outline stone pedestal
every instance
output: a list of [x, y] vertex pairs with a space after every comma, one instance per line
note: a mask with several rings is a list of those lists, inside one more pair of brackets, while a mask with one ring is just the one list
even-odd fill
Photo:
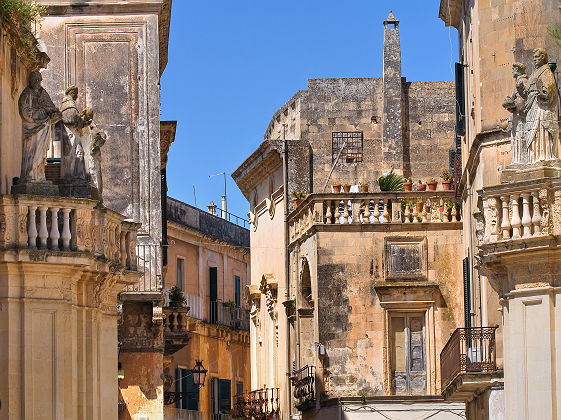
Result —
[[30, 195], [53, 196], [59, 196], [59, 189], [57, 185], [49, 181], [44, 181], [42, 182], [34, 182], [18, 183], [12, 186], [11, 190], [11, 194], [25, 194]]
[[557, 178], [561, 177], [561, 160], [552, 160], [550, 161], [546, 161], [533, 165], [519, 165], [513, 164], [504, 169], [501, 175], [501, 181], [503, 184], [510, 183], [521, 182], [538, 179], [551, 178]]
[[60, 180], [59, 187], [60, 195], [66, 197], [85, 198], [98, 199], [97, 189], [88, 183], [84, 181], [78, 180]]

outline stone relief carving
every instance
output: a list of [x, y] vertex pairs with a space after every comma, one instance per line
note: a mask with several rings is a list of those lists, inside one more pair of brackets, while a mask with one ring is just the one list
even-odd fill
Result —
[[551, 200], [549, 199], [548, 194], [548, 189], [541, 189], [538, 194], [539, 202], [541, 207], [541, 211], [540, 230], [542, 234], [552, 234], [553, 230], [553, 222], [552, 218], [549, 204]]
[[23, 91], [20, 96], [18, 103], [20, 115], [22, 119], [23, 133], [22, 164], [19, 183], [36, 182], [45, 181], [45, 174], [46, 156], [53, 124], [57, 122], [61, 119], [61, 115], [59, 111], [55, 106], [46, 90], [41, 86], [42, 78], [41, 73], [37, 71], [32, 71], [29, 76], [29, 84]]
[[498, 204], [497, 199], [493, 197], [486, 199], [484, 206], [485, 234], [484, 235], [485, 241], [493, 240], [493, 237], [496, 241], [498, 233], [498, 219], [499, 215]]
[[534, 50], [533, 59], [535, 69], [528, 79], [525, 66], [520, 63], [513, 63], [513, 75], [515, 79], [515, 87], [511, 95], [506, 96], [502, 106], [513, 114], [511, 129], [511, 164], [534, 164], [539, 162], [550, 161], [559, 158], [557, 110], [556, 109], [558, 97], [554, 75], [548, 64], [548, 56], [546, 50], [541, 48]]

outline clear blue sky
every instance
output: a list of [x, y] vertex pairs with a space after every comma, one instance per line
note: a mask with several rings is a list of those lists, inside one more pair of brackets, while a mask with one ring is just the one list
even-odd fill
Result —
[[453, 64], [457, 59], [457, 32], [444, 26], [438, 17], [439, 1], [402, 0], [398, 1], [374, 0], [201, 0], [173, 0], [168, 63], [161, 81], [161, 120], [178, 120], [175, 142], [171, 146], [167, 168], [169, 195], [194, 205], [193, 184], [196, 189], [198, 207], [205, 209], [211, 199], [219, 206], [224, 187], [223, 176], [209, 179], [209, 175], [225, 171], [227, 175], [228, 211], [245, 217], [249, 207], [230, 175], [263, 140], [263, 134], [273, 113], [297, 91], [307, 88], [307, 78], [354, 77], [380, 77], [382, 73], [383, 22], [391, 9], [400, 23], [402, 58], [402, 73], [409, 81], [428, 81], [453, 80]]

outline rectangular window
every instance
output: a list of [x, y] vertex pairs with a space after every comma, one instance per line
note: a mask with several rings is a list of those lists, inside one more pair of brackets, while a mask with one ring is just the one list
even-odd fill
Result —
[[217, 300], [218, 296], [217, 297], [218, 292], [217, 277], [217, 267], [209, 267], [209, 291], [210, 309], [209, 322], [214, 325], [218, 320], [218, 304]]
[[235, 305], [236, 307], [240, 307], [241, 303], [241, 281], [240, 276], [236, 276], [238, 275], [234, 276], [235, 284]]
[[221, 379], [219, 381], [219, 401], [220, 413], [225, 414], [229, 414], [231, 409], [231, 380]]
[[243, 394], [243, 382], [241, 381], [236, 381], [236, 395]]
[[424, 313], [400, 313], [391, 317], [390, 324], [391, 354], [392, 393], [395, 395], [424, 395], [426, 392], [426, 365], [425, 342]]
[[176, 263], [177, 271], [177, 287], [181, 289], [183, 289], [183, 285], [184, 267], [184, 259], [182, 258], [177, 258], [177, 265]]
[[339, 155], [339, 162], [345, 162], [349, 163], [362, 162], [363, 158], [363, 132], [332, 132], [332, 162], [335, 162]]

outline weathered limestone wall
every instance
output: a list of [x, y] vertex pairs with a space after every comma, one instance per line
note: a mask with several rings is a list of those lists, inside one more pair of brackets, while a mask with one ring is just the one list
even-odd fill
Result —
[[[302, 244], [292, 258], [309, 258], [312, 263], [317, 259], [317, 272], [311, 270], [313, 298], [316, 306], [314, 339], [325, 345], [327, 356], [314, 364], [323, 368], [317, 370], [325, 385], [325, 393], [330, 397], [353, 395], [362, 390], [369, 395], [391, 395], [389, 373], [387, 315], [393, 310], [419, 310], [419, 302], [435, 301], [422, 310], [427, 316], [427, 381], [427, 393], [435, 395], [440, 393], [439, 354], [452, 332], [462, 322], [463, 306], [461, 267], [461, 231], [457, 229], [433, 231], [429, 230], [391, 232], [319, 232]], [[428, 279], [424, 281], [397, 282], [402, 288], [391, 292], [392, 280], [384, 281], [384, 238], [393, 236], [408, 237], [426, 237], [427, 243]], [[301, 347], [302, 360], [311, 357], [310, 346], [314, 341], [303, 338], [307, 344]], [[403, 301], [403, 307], [397, 309], [381, 303], [381, 299], [393, 303]]]
[[[157, 243], [161, 238], [161, 218], [160, 201], [153, 197], [160, 197], [159, 56], [158, 13], [161, 1], [151, 2], [138, 2], [134, 11], [131, 4], [118, 5], [109, 3], [99, 6], [84, 4], [77, 8], [61, 5], [49, 8], [50, 15], [43, 21], [38, 35], [51, 59], [48, 69], [43, 72], [43, 85], [50, 94], [55, 104], [59, 104], [67, 86], [74, 83], [79, 89], [77, 104], [81, 108], [91, 107], [94, 112], [94, 120], [101, 129], [107, 131], [108, 137], [102, 151], [102, 166], [104, 185], [104, 205], [142, 223], [141, 232], [150, 235]], [[47, 5], [59, 3], [54, 1], [42, 1]]]
[[27, 85], [28, 75], [32, 69], [28, 61], [24, 61], [12, 45], [13, 40], [7, 31], [8, 27], [5, 22], [0, 21], [0, 149], [0, 194], [6, 194], [10, 192], [13, 177], [19, 177], [21, 168], [22, 128], [22, 122], [19, 115], [18, 102], [20, 94]]

